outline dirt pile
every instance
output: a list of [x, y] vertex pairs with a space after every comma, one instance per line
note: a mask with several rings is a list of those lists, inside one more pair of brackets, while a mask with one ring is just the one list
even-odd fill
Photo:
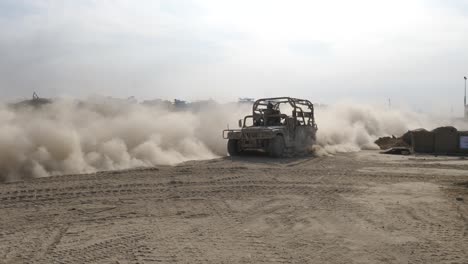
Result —
[[381, 149], [384, 150], [392, 148], [402, 148], [400, 147], [406, 148], [410, 148], [411, 146], [411, 131], [406, 132], [406, 133], [399, 137], [391, 136], [381, 137], [377, 139], [374, 143]]
[[409, 147], [409, 146], [401, 137], [397, 137], [393, 136], [391, 137], [381, 137], [375, 141], [375, 144], [379, 146], [379, 148], [383, 150], [396, 147]]

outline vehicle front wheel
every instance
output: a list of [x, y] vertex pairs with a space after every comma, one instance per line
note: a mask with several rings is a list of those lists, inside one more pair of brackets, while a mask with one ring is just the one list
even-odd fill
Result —
[[270, 140], [268, 151], [268, 154], [273, 157], [277, 158], [282, 156], [284, 152], [285, 146], [283, 137], [279, 135], [276, 136], [276, 137]]
[[239, 144], [237, 139], [229, 139], [227, 145], [228, 152], [230, 156], [239, 156], [241, 151], [240, 152]]

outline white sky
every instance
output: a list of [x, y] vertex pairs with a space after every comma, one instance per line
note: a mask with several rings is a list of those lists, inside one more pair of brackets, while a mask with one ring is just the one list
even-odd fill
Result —
[[348, 1], [344, 0], [249, 0], [223, 1], [217, 0], [0, 0], [0, 89], [4, 98], [28, 97], [35, 91], [46, 97], [100, 94], [120, 97], [135, 96], [140, 99], [162, 98], [167, 99], [181, 98], [191, 100], [211, 98], [223, 101], [235, 100], [239, 97], [255, 97], [288, 95], [308, 98], [315, 102], [331, 103], [344, 99], [385, 104], [390, 97], [395, 104], [409, 105], [422, 111], [426, 106], [448, 112], [452, 109], [461, 113], [463, 98], [463, 76], [468, 74], [468, 0], [395, 0], [391, 1], [361, 0]]

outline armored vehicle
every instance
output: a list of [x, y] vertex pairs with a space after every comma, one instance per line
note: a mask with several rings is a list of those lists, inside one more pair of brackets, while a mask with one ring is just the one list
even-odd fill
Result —
[[273, 157], [279, 157], [292, 154], [303, 153], [310, 149], [316, 140], [317, 127], [314, 116], [314, 105], [308, 100], [285, 97], [278, 97], [276, 98], [266, 98], [255, 101], [252, 108], [252, 115], [245, 116], [243, 120], [239, 120], [239, 125], [240, 129], [229, 129], [223, 130], [223, 138], [228, 139], [227, 148], [229, 155], [236, 156], [241, 154], [246, 151], [261, 151], [266, 152]]

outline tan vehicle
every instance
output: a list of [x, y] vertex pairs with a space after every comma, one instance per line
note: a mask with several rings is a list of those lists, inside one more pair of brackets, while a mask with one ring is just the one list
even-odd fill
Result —
[[[227, 129], [223, 131], [223, 138], [228, 139], [227, 148], [230, 155], [235, 156], [247, 151], [262, 151], [266, 152], [273, 157], [280, 157], [287, 154], [292, 154], [303, 153], [309, 150], [316, 140], [317, 127], [314, 117], [314, 108], [312, 103], [308, 100], [285, 97], [279, 97], [277, 98], [266, 98], [257, 100], [253, 105], [252, 114], [239, 121], [239, 125], [240, 129]], [[282, 110], [289, 113], [281, 113]]]

